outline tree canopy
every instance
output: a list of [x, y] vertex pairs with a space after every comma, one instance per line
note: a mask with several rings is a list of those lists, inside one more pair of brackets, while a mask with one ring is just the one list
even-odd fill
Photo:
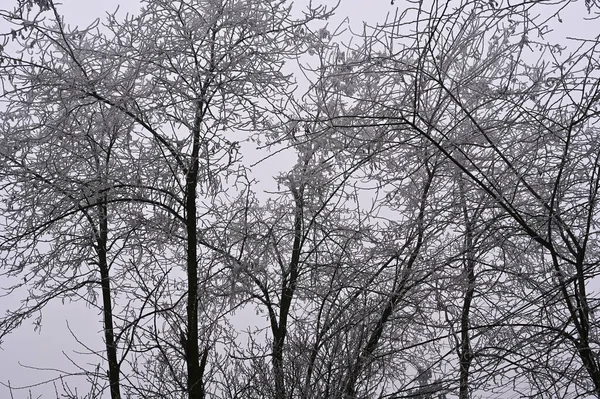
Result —
[[[87, 359], [42, 384], [49, 398], [304, 398], [600, 398], [600, 321], [598, 317], [600, 146], [600, 30], [575, 38], [568, 27], [552, 32], [555, 24], [592, 24], [600, 14], [596, 1], [411, 1], [395, 4], [387, 19], [354, 32], [345, 21], [334, 27], [346, 4], [297, 6], [284, 0], [144, 0], [137, 15], [112, 13], [82, 28], [65, 19], [57, 1], [19, 0], [1, 10], [0, 57], [0, 277], [10, 306], [0, 317], [0, 344], [10, 334], [54, 316], [45, 310], [49, 303], [71, 301], [83, 304], [102, 325], [102, 337], [76, 337], [88, 351]], [[12, 397], [27, 396], [31, 389], [0, 381]], [[255, 173], [260, 165], [268, 165], [270, 177]], [[95, 339], [99, 351], [86, 346]]]

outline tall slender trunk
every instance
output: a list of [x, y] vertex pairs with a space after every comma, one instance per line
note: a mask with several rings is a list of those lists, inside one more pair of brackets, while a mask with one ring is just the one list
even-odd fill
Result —
[[103, 308], [105, 346], [109, 368], [108, 373], [110, 388], [111, 399], [120, 399], [120, 366], [117, 360], [117, 350], [114, 333], [114, 329], [112, 307], [112, 296], [110, 282], [109, 267], [107, 259], [108, 223], [107, 198], [105, 194], [97, 206], [99, 213], [99, 233], [97, 239], [97, 245], [98, 265], [100, 270]]
[[285, 339], [285, 336], [278, 333], [277, 336], [273, 336], [273, 349], [272, 360], [274, 373], [275, 387], [275, 399], [282, 399], [286, 398], [285, 383], [283, 361], [283, 347]]
[[465, 234], [464, 251], [466, 259], [464, 263], [464, 273], [466, 278], [467, 288], [464, 295], [460, 326], [461, 326], [461, 333], [459, 353], [460, 378], [459, 383], [459, 399], [469, 399], [469, 386], [470, 368], [472, 363], [473, 357], [470, 340], [470, 310], [475, 290], [475, 266], [474, 249], [473, 224], [469, 216], [466, 202], [464, 186], [461, 175], [459, 183], [460, 197], [462, 211], [465, 228]]
[[186, 195], [185, 210], [187, 241], [186, 254], [188, 291], [187, 296], [187, 338], [185, 347], [188, 382], [188, 391], [189, 399], [204, 399], [205, 393], [203, 379], [203, 372], [200, 362], [198, 323], [198, 278], [197, 241], [197, 210], [196, 206], [199, 166], [200, 134], [202, 115], [201, 104], [198, 104], [193, 131], [193, 140], [191, 158], [191, 162], [186, 174], [185, 197]]
[[460, 366], [460, 376], [459, 399], [469, 399], [469, 387], [470, 367], [472, 363], [473, 356], [471, 349], [469, 330], [470, 326], [470, 308], [474, 294], [475, 280], [473, 266], [473, 262], [468, 259], [467, 273], [468, 283], [468, 287], [464, 297], [461, 319], [461, 336], [459, 360]]
[[302, 245], [302, 241], [304, 210], [304, 204], [303, 200], [304, 190], [303, 186], [298, 189], [294, 187], [291, 188], [295, 203], [294, 230], [294, 238], [289, 270], [283, 279], [280, 305], [279, 324], [271, 322], [273, 338], [272, 351], [272, 362], [274, 374], [276, 399], [284, 399], [286, 394], [283, 359], [283, 353], [286, 335], [287, 335], [287, 320], [296, 288], [299, 271], [300, 254]]

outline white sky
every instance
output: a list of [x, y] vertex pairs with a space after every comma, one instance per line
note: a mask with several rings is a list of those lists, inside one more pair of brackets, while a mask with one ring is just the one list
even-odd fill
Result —
[[[9, 381], [13, 387], [31, 384], [56, 376], [56, 372], [49, 372], [29, 370], [19, 367], [19, 363], [42, 368], [64, 368], [74, 372], [74, 368], [64, 356], [63, 351], [69, 356], [73, 356], [73, 350], [83, 350], [70, 335], [66, 323], [67, 319], [73, 331], [88, 345], [94, 347], [102, 347], [102, 323], [100, 314], [79, 304], [70, 304], [52, 303], [46, 310], [41, 333], [35, 332], [30, 324], [26, 323], [14, 334], [6, 339], [0, 352], [0, 382], [5, 383]], [[102, 18], [106, 12], [112, 12], [119, 6], [121, 15], [127, 12], [134, 13], [139, 9], [139, 2], [132, 0], [103, 0], [99, 1], [81, 0], [63, 0], [61, 10], [67, 23], [83, 26], [89, 24], [96, 18]], [[346, 15], [350, 18], [353, 29], [360, 31], [363, 19], [372, 24], [384, 20], [387, 13], [394, 13], [397, 7], [403, 7], [406, 0], [397, 0], [393, 6], [389, 0], [347, 0], [341, 4], [337, 17], [330, 21], [331, 27], [337, 25]], [[558, 36], [585, 36], [598, 34], [598, 22], [582, 23], [578, 12], [572, 15], [562, 14], [563, 23], [556, 26]], [[266, 180], [270, 180], [273, 168], [273, 162], [280, 168], [285, 167], [281, 163], [284, 157], [280, 157], [269, 163], [258, 167], [256, 171], [259, 176], [264, 175]], [[42, 393], [44, 398], [54, 398], [54, 393], [50, 386], [32, 388], [33, 398]], [[0, 398], [9, 397], [7, 388], [0, 386]], [[27, 392], [23, 391], [16, 395], [15, 399], [28, 397]], [[582, 0], [571, 9], [583, 7]], [[0, 287], [5, 286], [0, 281]], [[0, 308], [5, 308], [5, 303]]]

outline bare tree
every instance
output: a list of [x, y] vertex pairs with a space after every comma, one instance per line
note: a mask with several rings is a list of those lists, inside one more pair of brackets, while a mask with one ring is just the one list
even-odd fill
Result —
[[[356, 35], [319, 23], [332, 14], [324, 7], [308, 8], [299, 18], [284, 1], [146, 1], [136, 16], [110, 15], [86, 28], [69, 28], [53, 1], [20, 1], [0, 14], [12, 27], [1, 34], [1, 46], [0, 194], [7, 205], [1, 210], [1, 271], [12, 284], [11, 296], [24, 292], [26, 302], [0, 320], [1, 338], [56, 298], [83, 301], [102, 312], [104, 343], [97, 366], [83, 371], [90, 380], [90, 395], [150, 398], [443, 398], [456, 393], [461, 399], [477, 396], [479, 390], [513, 390], [528, 396], [563, 397], [600, 393], [598, 322], [593, 314], [599, 304], [588, 284], [598, 273], [597, 226], [599, 75], [598, 37], [557, 45], [544, 40], [549, 20], [559, 18], [570, 2], [414, 2], [402, 13]], [[243, 157], [249, 137], [263, 150], [291, 155], [297, 161], [290, 170], [273, 172], [278, 189], [260, 194]], [[304, 97], [295, 95], [295, 74], [283, 72], [294, 62], [310, 85]], [[235, 314], [257, 311], [256, 325], [244, 333], [235, 324]], [[581, 9], [593, 18], [596, 4], [587, 1]], [[75, 396], [65, 384], [63, 394]]]
[[[137, 333], [155, 342], [134, 348], [136, 352], [158, 352], [177, 389], [184, 389], [189, 398], [203, 398], [206, 393], [206, 374], [210, 351], [219, 335], [203, 337], [218, 320], [220, 302], [206, 296], [208, 289], [226, 270], [214, 274], [213, 259], [198, 251], [203, 225], [211, 225], [214, 208], [203, 209], [202, 202], [212, 203], [227, 192], [225, 179], [243, 175], [238, 170], [238, 143], [225, 137], [227, 130], [263, 131], [276, 123], [291, 95], [292, 79], [281, 71], [285, 59], [293, 59], [306, 48], [305, 41], [297, 32], [308, 22], [329, 14], [324, 8], [309, 10], [302, 19], [291, 18], [291, 8], [280, 2], [186, 2], [148, 1], [139, 16], [121, 20], [112, 14], [106, 22], [107, 36], [98, 32], [95, 25], [83, 30], [68, 29], [55, 5], [50, 2], [41, 7], [53, 16], [49, 22], [29, 20], [9, 13], [2, 14], [22, 29], [10, 38], [16, 40], [23, 50], [17, 55], [3, 54], [8, 90], [3, 97], [12, 109], [4, 113], [5, 135], [13, 128], [13, 118], [23, 125], [24, 137], [13, 149], [2, 155], [16, 166], [7, 171], [7, 180], [27, 169], [29, 165], [19, 158], [31, 148], [37, 152], [40, 144], [25, 128], [34, 124], [34, 133], [46, 131], [49, 140], [59, 140], [62, 131], [46, 125], [44, 106], [66, 120], [79, 111], [86, 118], [93, 107], [108, 110], [110, 116], [127, 124], [129, 131], [115, 133], [115, 140], [106, 145], [133, 157], [123, 162], [121, 172], [127, 174], [129, 167], [137, 173], [120, 179], [111, 170], [109, 183], [98, 181], [85, 196], [93, 198], [84, 205], [73, 195], [75, 211], [95, 210], [96, 248], [104, 301], [106, 345], [113, 398], [120, 397], [118, 363], [114, 356], [115, 339], [110, 314], [112, 308], [107, 256], [109, 231], [117, 226], [108, 221], [108, 207], [115, 203], [140, 204], [126, 220], [134, 230], [145, 229], [151, 237], [163, 237], [172, 263], [179, 263], [186, 277], [172, 288], [163, 286], [172, 270], [156, 266], [146, 237], [134, 233], [136, 245], [129, 247], [133, 272], [127, 274], [140, 286], [133, 295], [139, 303], [152, 303], [155, 309], [134, 319], [138, 327], [143, 319], [160, 314], [168, 328], [137, 328]], [[80, 103], [68, 108], [39, 97], [36, 109], [25, 109], [35, 99], [36, 92], [22, 89], [30, 81], [42, 90]], [[54, 174], [36, 176], [56, 190], [65, 190], [63, 169]], [[143, 284], [144, 268], [149, 266], [159, 269], [160, 282], [153, 286]], [[174, 302], [169, 304], [158, 303], [158, 293], [169, 293]], [[113, 153], [107, 151], [97, 157], [99, 162], [105, 162]], [[43, 227], [55, 228], [55, 219], [41, 221]], [[19, 243], [19, 234], [7, 234], [7, 241]], [[12, 261], [16, 248], [6, 245], [7, 255]], [[176, 317], [182, 303], [185, 307], [186, 318]], [[22, 249], [24, 266], [28, 266], [28, 249]], [[7, 328], [11, 328], [22, 320], [16, 314]], [[13, 192], [16, 202], [24, 200], [16, 187]], [[99, 121], [89, 121], [93, 129], [100, 129]], [[73, 126], [60, 127], [72, 135]], [[184, 374], [177, 370], [182, 361], [185, 368]], [[27, 189], [35, 193], [36, 186], [30, 183]], [[202, 313], [209, 316], [205, 321], [198, 318]], [[50, 289], [43, 280], [39, 287]], [[24, 233], [38, 234], [35, 228]], [[25, 104], [17, 113], [17, 104]], [[40, 164], [48, 161], [38, 156]], [[27, 51], [35, 56], [28, 60]]]
[[[534, 297], [527, 308], [515, 308], [505, 317], [506, 323], [526, 334], [531, 344], [564, 366], [574, 354], [578, 362], [548, 380], [542, 375], [555, 373], [559, 367], [551, 365], [537, 373], [531, 365], [539, 357], [495, 349], [496, 356], [509, 362], [516, 361], [532, 378], [531, 388], [550, 393], [550, 384], [569, 374], [560, 386], [567, 392], [598, 392], [597, 347], [591, 339], [596, 326], [591, 314], [597, 303], [585, 287], [597, 273], [595, 253], [590, 246], [595, 240], [597, 165], [594, 134], [598, 103], [597, 48], [598, 39], [574, 41], [568, 49], [543, 41], [547, 20], [535, 16], [538, 4], [487, 4], [466, 1], [457, 7], [445, 2], [422, 2], [412, 10], [366, 33], [362, 44], [347, 48], [341, 44], [321, 54], [326, 65], [315, 71], [314, 96], [320, 103], [323, 138], [332, 129], [343, 130], [350, 140], [356, 140], [369, 128], [389, 129], [380, 141], [402, 143], [414, 135], [423, 138], [434, 151], [442, 155], [464, 175], [470, 189], [480, 190], [502, 210], [504, 222], [487, 227], [503, 233], [503, 238], [522, 254], [537, 246], [539, 259], [527, 266], [531, 274], [523, 274], [523, 270], [510, 270], [511, 276], [526, 278], [510, 286], [516, 296]], [[464, 398], [468, 389], [464, 385], [471, 360], [467, 346], [469, 339], [467, 312], [461, 330], [463, 335], [457, 345], [463, 371], [461, 392]], [[530, 307], [552, 309], [545, 320], [536, 319]], [[551, 18], [560, 18], [560, 11], [568, 4], [560, 2], [547, 10]], [[550, 282], [532, 285], [532, 280], [548, 277]], [[551, 333], [552, 341], [540, 340], [541, 332]], [[468, 288], [463, 307], [470, 302]], [[509, 266], [498, 264], [498, 270]]]

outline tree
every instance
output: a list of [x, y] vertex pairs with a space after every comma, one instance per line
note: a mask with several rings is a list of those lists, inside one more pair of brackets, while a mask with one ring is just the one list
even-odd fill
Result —
[[[6, 14], [13, 23], [21, 24], [20, 33], [11, 37], [35, 56], [2, 54], [9, 88], [3, 96], [8, 104], [28, 104], [31, 100], [19, 101], [27, 89], [45, 90], [78, 100], [83, 106], [108, 109], [113, 115], [131, 125], [132, 134], [120, 134], [127, 142], [121, 150], [139, 158], [126, 166], [141, 172], [135, 181], [95, 182], [91, 189], [96, 195], [88, 206], [99, 209], [98, 251], [101, 279], [108, 285], [110, 278], [104, 268], [109, 227], [107, 223], [107, 205], [117, 202], [144, 204], [146, 209], [137, 209], [138, 214], [159, 217], [166, 216], [171, 229], [168, 249], [174, 262], [183, 261], [186, 277], [181, 288], [186, 309], [183, 328], [175, 336], [179, 337], [185, 366], [185, 390], [190, 398], [203, 398], [206, 391], [204, 377], [210, 343], [200, 344], [199, 313], [211, 307], [210, 300], [204, 298], [199, 283], [204, 270], [198, 252], [202, 198], [213, 201], [222, 192], [222, 179], [237, 175], [235, 169], [237, 144], [224, 137], [225, 130], [265, 129], [271, 115], [281, 113], [280, 105], [289, 99], [291, 81], [281, 70], [285, 58], [295, 58], [304, 45], [295, 32], [310, 21], [328, 14], [323, 10], [312, 9], [303, 19], [295, 20], [290, 16], [290, 7], [280, 2], [256, 2], [251, 4], [235, 2], [183, 2], [149, 1], [139, 16], [120, 21], [111, 15], [107, 22], [108, 36], [96, 31], [96, 24], [84, 30], [67, 30], [55, 4], [49, 3], [41, 9], [48, 9], [53, 17], [49, 24], [36, 20], [32, 21]], [[16, 117], [17, 122], [33, 130], [24, 136], [22, 146], [36, 148], [35, 134], [46, 128], [45, 121], [34, 112], [35, 120], [31, 121], [27, 112], [11, 110], [5, 114], [4, 136], [14, 127], [9, 120]], [[118, 380], [119, 371], [109, 349], [109, 371], [113, 398], [119, 397]], [[106, 346], [112, 347], [110, 321], [105, 318]], [[178, 362], [166, 354], [165, 360], [175, 377]], [[104, 315], [111, 311], [110, 292], [105, 289]], [[55, 109], [62, 118], [73, 112], [69, 107]], [[115, 188], [125, 189], [122, 194], [109, 198], [107, 193]], [[19, 242], [29, 239], [11, 233], [6, 239]], [[47, 184], [61, 188], [63, 182], [48, 178]], [[19, 157], [18, 145], [15, 154], [1, 154], [8, 160]], [[146, 171], [140, 169], [147, 166], [147, 161], [161, 164]], [[39, 107], [53, 108], [53, 102], [47, 99]], [[7, 245], [8, 258], [12, 261], [15, 250]], [[22, 201], [18, 188], [14, 188], [15, 202]], [[44, 227], [54, 228], [52, 220], [41, 222]], [[138, 144], [134, 150], [127, 147], [131, 142]], [[51, 132], [51, 140], [58, 139], [58, 134]], [[166, 307], [176, 312], [177, 306], [173, 304]], [[148, 266], [147, 260], [134, 267]], [[152, 175], [154, 170], [162, 170], [160, 175]], [[22, 270], [30, 266], [26, 258]], [[35, 236], [29, 246], [36, 247]], [[60, 169], [57, 177], [65, 180]], [[36, 91], [28, 93], [35, 99]], [[157, 343], [159, 352], [165, 348]], [[24, 169], [26, 164], [14, 164]], [[149, 158], [141, 151], [149, 151]]]
[[[533, 16], [542, 13], [558, 20], [570, 2], [420, 2], [358, 36], [319, 22], [333, 14], [323, 7], [308, 8], [301, 17], [283, 1], [194, 0], [184, 1], [147, 0], [138, 15], [121, 17], [114, 13], [86, 28], [69, 28], [53, 1], [18, 1], [15, 9], [0, 11], [0, 16], [13, 25], [2, 37], [1, 195], [7, 206], [1, 210], [1, 271], [27, 301], [0, 320], [2, 337], [54, 299], [81, 300], [102, 311], [104, 346], [94, 367], [82, 370], [95, 382], [89, 396], [156, 398], [416, 398], [473, 397], [494, 390], [544, 397], [600, 396], [597, 301], [588, 284], [598, 274], [596, 196], [599, 183], [597, 132], [599, 91], [598, 38], [578, 41], [567, 49], [544, 40], [549, 19]], [[295, 165], [274, 172], [276, 190], [260, 194], [254, 175], [243, 158], [252, 142], [265, 151], [295, 159]], [[241, 332], [235, 320], [255, 308], [253, 328]], [[304, 96], [296, 95], [296, 78], [309, 84]], [[595, 5], [586, 1], [583, 9], [595, 13]]]
[[[419, 3], [409, 16], [403, 15], [366, 33], [363, 43], [353, 48], [331, 47], [320, 56], [327, 60], [326, 67], [315, 70], [314, 98], [320, 100], [323, 137], [334, 129], [352, 141], [361, 140], [366, 130], [376, 128], [387, 133], [377, 141], [403, 144], [416, 135], [449, 161], [466, 178], [468, 190], [481, 191], [503, 211], [501, 221], [488, 227], [502, 233], [504, 251], [511, 251], [513, 260], [537, 246], [539, 257], [526, 267], [525, 275], [520, 266], [498, 263], [497, 269], [519, 277], [509, 288], [520, 298], [534, 296], [527, 308], [545, 309], [546, 319], [540, 320], [520, 307], [505, 316], [498, 326], [507, 325], [526, 334], [528, 343], [563, 366], [551, 365], [537, 373], [529, 363], [539, 358], [495, 350], [495, 356], [528, 371], [531, 383], [541, 394], [556, 388], [556, 381], [565, 391], [598, 393], [596, 344], [590, 339], [597, 327], [591, 315], [597, 304], [586, 287], [597, 272], [595, 255], [590, 246], [595, 240], [597, 165], [594, 132], [598, 107], [597, 38], [577, 42], [569, 54], [560, 46], [533, 39], [537, 29], [542, 36], [548, 22], [534, 17], [536, 4], [502, 5], [464, 2], [455, 9], [451, 3]], [[461, 395], [466, 396], [467, 366], [471, 363], [466, 345], [469, 335], [466, 318], [461, 328], [462, 339], [456, 344], [463, 369]], [[560, 3], [549, 14], [557, 17], [566, 4]], [[493, 262], [492, 254], [484, 256], [485, 262]], [[572, 366], [572, 356], [576, 357], [579, 366]], [[540, 339], [550, 333], [551, 340]], [[467, 289], [464, 305], [469, 302]], [[549, 275], [551, 282], [542, 283]]]
[[[5, 115], [23, 115], [25, 118], [5, 119], [4, 130], [11, 133], [3, 137], [3, 190], [6, 200], [3, 217], [6, 221], [2, 227], [2, 270], [6, 276], [23, 276], [9, 289], [16, 291], [27, 289], [27, 293], [20, 307], [10, 312], [2, 321], [1, 336], [5, 336], [20, 325], [24, 319], [37, 315], [36, 324], [40, 326], [43, 306], [55, 299], [84, 300], [88, 305], [103, 312], [104, 334], [110, 391], [113, 398], [120, 397], [119, 368], [124, 359], [119, 359], [118, 342], [120, 337], [125, 340], [121, 345], [122, 353], [127, 354], [127, 347], [133, 343], [127, 341], [127, 316], [113, 314], [114, 289], [124, 289], [124, 282], [111, 276], [124, 267], [123, 254], [127, 249], [131, 228], [118, 220], [116, 214], [124, 215], [127, 210], [118, 203], [125, 194], [117, 185], [125, 185], [133, 176], [123, 173], [122, 164], [131, 164], [127, 151], [132, 149], [123, 140], [130, 125], [103, 106], [87, 107], [77, 99], [73, 101], [56, 90], [38, 86], [34, 101], [16, 101], [7, 107]], [[15, 90], [10, 96], [21, 97], [23, 92]], [[60, 98], [59, 102], [52, 104], [55, 96]], [[96, 303], [99, 289], [101, 302]], [[116, 326], [117, 319], [125, 323]], [[33, 121], [28, 115], [37, 115]]]

